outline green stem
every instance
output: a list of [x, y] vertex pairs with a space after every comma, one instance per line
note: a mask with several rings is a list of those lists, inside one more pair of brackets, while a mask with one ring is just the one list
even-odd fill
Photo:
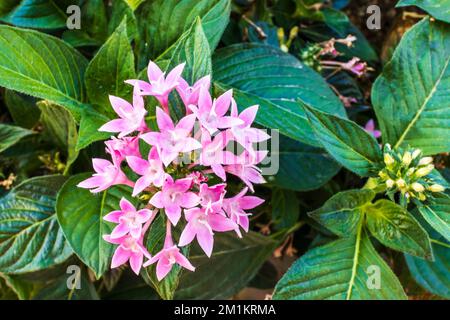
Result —
[[450, 248], [450, 244], [445, 243], [435, 239], [430, 239], [430, 242], [434, 243], [441, 246], [448, 248]]
[[356, 273], [359, 259], [359, 254], [360, 248], [361, 236], [363, 224], [364, 219], [361, 219], [359, 223], [356, 238], [355, 251], [353, 259], [352, 273], [351, 276], [347, 293], [346, 300], [350, 300], [354, 283], [356, 277]]

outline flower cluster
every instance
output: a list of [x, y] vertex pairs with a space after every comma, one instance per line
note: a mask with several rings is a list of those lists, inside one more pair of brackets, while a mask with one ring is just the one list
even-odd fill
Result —
[[387, 194], [392, 196], [399, 191], [407, 203], [412, 199], [423, 201], [432, 196], [432, 193], [443, 192], [445, 187], [437, 183], [431, 174], [434, 168], [432, 157], [422, 157], [422, 153], [420, 149], [403, 150], [401, 149], [394, 151], [388, 143], [383, 148], [384, 156], [384, 162], [385, 166], [378, 174], [380, 182], [384, 184], [387, 190]]
[[[271, 138], [265, 132], [252, 126], [259, 106], [252, 106], [239, 113], [231, 89], [213, 100], [210, 94], [210, 76], [203, 77], [191, 86], [181, 76], [185, 64], [179, 65], [166, 74], [151, 60], [147, 68], [149, 82], [138, 80], [129, 80], [125, 82], [134, 86], [132, 104], [118, 97], [110, 96], [110, 102], [118, 118], [107, 122], [99, 130], [118, 134], [104, 143], [111, 160], [93, 159], [93, 167], [96, 173], [77, 185], [82, 188], [87, 188], [96, 193], [115, 185], [126, 185], [133, 188], [132, 195], [143, 209], [138, 210], [131, 202], [124, 198], [120, 202], [120, 210], [114, 211], [105, 216], [105, 220], [117, 224], [111, 234], [103, 236], [105, 240], [118, 246], [114, 254], [111, 267], [115, 268], [129, 261], [134, 273], [139, 274], [141, 267], [156, 263], [157, 278], [161, 280], [169, 273], [173, 265], [177, 264], [191, 271], [195, 269], [184, 255], [180, 252], [180, 248], [196, 240], [207, 256], [211, 256], [215, 232], [234, 231], [241, 238], [241, 229], [249, 231], [249, 211], [264, 202], [258, 197], [246, 195], [248, 190], [253, 191], [253, 185], [265, 182], [257, 165], [266, 157], [267, 151], [255, 151], [254, 144]], [[156, 253], [149, 253], [144, 244], [145, 235], [158, 213], [166, 216], [166, 236], [163, 249]], [[186, 115], [177, 122], [170, 117], [169, 96], [176, 91], [184, 104]], [[156, 123], [159, 131], [150, 130], [145, 118], [148, 112], [144, 100], [144, 96], [153, 96], [160, 105], [156, 107]], [[236, 195], [227, 197], [227, 173], [241, 179], [246, 186]], [[173, 226], [181, 226], [183, 229], [176, 245], [172, 236]], [[229, 144], [240, 145], [242, 152], [238, 154], [229, 150]], [[149, 259], [144, 263], [144, 257]]]

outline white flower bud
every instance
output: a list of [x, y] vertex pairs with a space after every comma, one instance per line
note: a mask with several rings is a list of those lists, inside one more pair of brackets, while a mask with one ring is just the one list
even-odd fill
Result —
[[387, 166], [392, 165], [395, 161], [394, 159], [390, 154], [386, 153], [384, 155], [384, 162]]
[[434, 184], [430, 186], [429, 185], [428, 190], [430, 190], [432, 192], [443, 192], [445, 189], [442, 185], [438, 184]]
[[387, 188], [391, 188], [393, 187], [395, 183], [392, 179], [389, 179], [385, 181]]
[[421, 158], [418, 165], [421, 166], [427, 165], [431, 163], [432, 163], [433, 159], [432, 157], [424, 157], [422, 158]]
[[409, 168], [407, 172], [406, 173], [407, 176], [410, 176], [414, 173], [415, 169], [416, 168]]
[[410, 152], [405, 152], [402, 158], [402, 161], [406, 166], [410, 166], [408, 165], [410, 164], [412, 160], [412, 156]]
[[434, 169], [434, 165], [430, 164], [425, 167], [419, 168], [415, 173], [416, 176], [418, 177], [422, 177], [427, 175]]
[[421, 150], [419, 149], [415, 149], [412, 155], [413, 160], [414, 159], [418, 157], [421, 153]]
[[398, 180], [397, 178], [396, 185], [400, 188], [404, 188], [406, 185], [405, 181], [401, 178], [399, 178]]
[[423, 185], [417, 182], [415, 182], [411, 184], [411, 188], [416, 192], [423, 192], [425, 189]]

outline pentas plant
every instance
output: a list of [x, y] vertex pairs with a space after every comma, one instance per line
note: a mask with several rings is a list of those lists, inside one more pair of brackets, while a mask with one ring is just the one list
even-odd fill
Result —
[[[110, 235], [104, 235], [104, 240], [117, 246], [111, 262], [111, 269], [129, 262], [133, 271], [138, 275], [142, 267], [157, 263], [156, 276], [160, 281], [167, 275], [175, 263], [192, 272], [196, 269], [181, 252], [180, 247], [189, 246], [195, 239], [208, 257], [212, 255], [215, 233], [231, 231], [242, 237], [241, 229], [248, 233], [250, 210], [261, 204], [264, 200], [247, 194], [249, 190], [253, 191], [253, 184], [265, 183], [258, 165], [267, 155], [267, 151], [255, 150], [254, 144], [271, 138], [265, 132], [252, 126], [259, 106], [252, 106], [239, 113], [231, 89], [214, 99], [209, 95], [210, 76], [205, 76], [192, 85], [181, 77], [185, 64], [177, 65], [167, 75], [151, 60], [148, 65], [148, 82], [132, 79], [125, 82], [134, 86], [132, 104], [119, 97], [110, 96], [110, 102], [118, 118], [105, 123], [99, 130], [118, 134], [105, 142], [107, 152], [112, 160], [93, 159], [94, 175], [80, 183], [78, 187], [90, 189], [94, 194], [116, 185], [126, 185], [133, 188], [131, 196], [146, 200], [142, 208], [138, 208], [125, 198], [121, 199], [116, 210], [104, 216], [104, 220], [117, 224]], [[144, 244], [147, 232], [158, 214], [166, 215], [166, 234], [163, 249], [159, 252], [148, 252]], [[145, 107], [144, 96], [153, 96], [161, 105], [156, 107], [156, 120], [158, 131], [151, 131], [145, 120], [148, 111]], [[169, 95], [176, 90], [184, 105], [186, 115], [177, 122], [172, 119], [169, 106]], [[246, 186], [238, 193], [234, 195], [228, 193], [227, 173], [240, 178]], [[172, 235], [172, 228], [180, 224], [184, 226], [177, 243]], [[231, 143], [238, 143], [243, 151], [238, 155], [226, 148]], [[148, 154], [142, 154], [139, 145], [141, 140], [150, 147]], [[124, 173], [130, 170], [135, 173], [136, 180]], [[221, 182], [213, 184], [212, 179]]]

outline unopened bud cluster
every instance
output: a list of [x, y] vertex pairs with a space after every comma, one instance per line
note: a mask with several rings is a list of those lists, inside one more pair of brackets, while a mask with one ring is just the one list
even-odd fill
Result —
[[408, 202], [412, 197], [420, 201], [424, 201], [434, 193], [443, 192], [445, 187], [435, 182], [430, 175], [434, 168], [432, 157], [422, 157], [422, 152], [418, 149], [413, 149], [405, 150], [399, 149], [395, 151], [391, 149], [391, 145], [387, 144], [383, 148], [384, 156], [384, 162], [385, 166], [378, 174], [380, 183], [385, 184], [388, 194], [394, 194], [399, 191], [405, 197]]

